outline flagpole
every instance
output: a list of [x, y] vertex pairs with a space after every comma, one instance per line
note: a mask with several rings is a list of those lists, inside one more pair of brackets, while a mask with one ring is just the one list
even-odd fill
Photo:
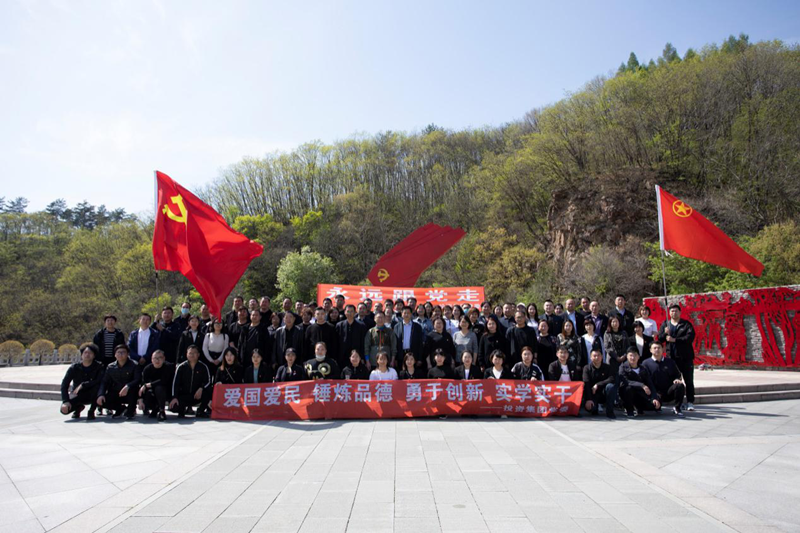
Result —
[[[158, 270], [154, 268], [155, 277], [156, 305], [155, 319], [159, 318], [158, 317], [160, 312], [160, 298], [159, 287]], [[158, 214], [158, 186], [157, 171], [154, 170], [154, 225]]]
[[665, 258], [665, 251], [663, 233], [663, 223], [661, 199], [660, 188], [656, 183], [655, 188], [657, 198], [658, 216], [659, 239], [660, 243], [660, 257], [662, 269], [662, 279], [665, 302], [665, 306], [668, 306], [668, 302], [667, 298], [668, 296], [666, 280], [666, 274], [664, 256]]

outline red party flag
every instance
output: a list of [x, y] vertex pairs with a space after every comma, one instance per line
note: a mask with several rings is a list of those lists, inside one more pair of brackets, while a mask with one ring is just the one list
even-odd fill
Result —
[[764, 268], [763, 264], [747, 253], [727, 235], [711, 222], [687, 204], [673, 196], [656, 185], [661, 250], [671, 250], [683, 256], [702, 261], [733, 270], [760, 276]]
[[443, 227], [430, 223], [414, 231], [380, 258], [368, 275], [368, 279], [376, 286], [413, 287], [422, 273], [461, 239], [465, 235], [465, 231], [459, 228]]
[[153, 240], [153, 253], [155, 268], [159, 270], [179, 271], [190, 281], [203, 298], [213, 316], [220, 317], [224, 302], [253, 259], [262, 254], [264, 247], [230, 228], [221, 215], [186, 189], [161, 172], [156, 171], [157, 189], [157, 202]]

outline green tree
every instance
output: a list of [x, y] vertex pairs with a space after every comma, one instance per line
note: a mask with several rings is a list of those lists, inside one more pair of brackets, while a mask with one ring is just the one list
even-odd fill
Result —
[[302, 248], [300, 252], [290, 252], [280, 262], [277, 273], [277, 285], [282, 297], [286, 297], [296, 300], [301, 300], [305, 302], [315, 301], [317, 293], [317, 283], [339, 283], [339, 277], [333, 260], [316, 252], [312, 252], [308, 246]]

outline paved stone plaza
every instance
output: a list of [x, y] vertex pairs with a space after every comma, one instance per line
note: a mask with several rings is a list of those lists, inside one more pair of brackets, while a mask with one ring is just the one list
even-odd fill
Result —
[[1, 398], [0, 403], [0, 531], [21, 532], [286, 531], [412, 531], [570, 532], [641, 531], [649, 532], [800, 531], [800, 400], [704, 406], [683, 420], [666, 415], [630, 420], [581, 419], [527, 420], [518, 419], [291, 422], [249, 423], [206, 420], [160, 423], [138, 417], [133, 423], [101, 417], [96, 422], [74, 421], [57, 413], [57, 402]]

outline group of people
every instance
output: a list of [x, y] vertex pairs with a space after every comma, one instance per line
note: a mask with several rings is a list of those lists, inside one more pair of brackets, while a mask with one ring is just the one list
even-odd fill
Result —
[[167, 410], [184, 416], [208, 417], [214, 384], [262, 383], [322, 379], [394, 380], [399, 379], [492, 379], [584, 381], [582, 407], [589, 413], [616, 418], [615, 408], [623, 408], [627, 416], [639, 416], [648, 410], [660, 411], [664, 403], [673, 402], [675, 415], [694, 409], [693, 352], [694, 329], [677, 304], [669, 306], [669, 318], [659, 327], [650, 317], [650, 308], [641, 305], [636, 314], [627, 309], [624, 295], [617, 295], [613, 310], [603, 314], [597, 301], [567, 299], [562, 306], [547, 299], [540, 314], [536, 304], [436, 305], [411, 298], [345, 305], [344, 296], [324, 299], [321, 306], [283, 300], [281, 311], [272, 311], [270, 298], [250, 299], [246, 307], [242, 296], [235, 296], [231, 311], [221, 317], [211, 317], [205, 304], [195, 316], [188, 301], [181, 306], [179, 317], [170, 306], [164, 307], [154, 324], [150, 315], [142, 312], [138, 328], [126, 337], [116, 326], [116, 316], [108, 315], [92, 342], [81, 346], [81, 362], [71, 365], [63, 379], [61, 412], [77, 418], [88, 405], [87, 419], [95, 419], [98, 408], [115, 417], [135, 418], [137, 407], [147, 416], [165, 421]]

